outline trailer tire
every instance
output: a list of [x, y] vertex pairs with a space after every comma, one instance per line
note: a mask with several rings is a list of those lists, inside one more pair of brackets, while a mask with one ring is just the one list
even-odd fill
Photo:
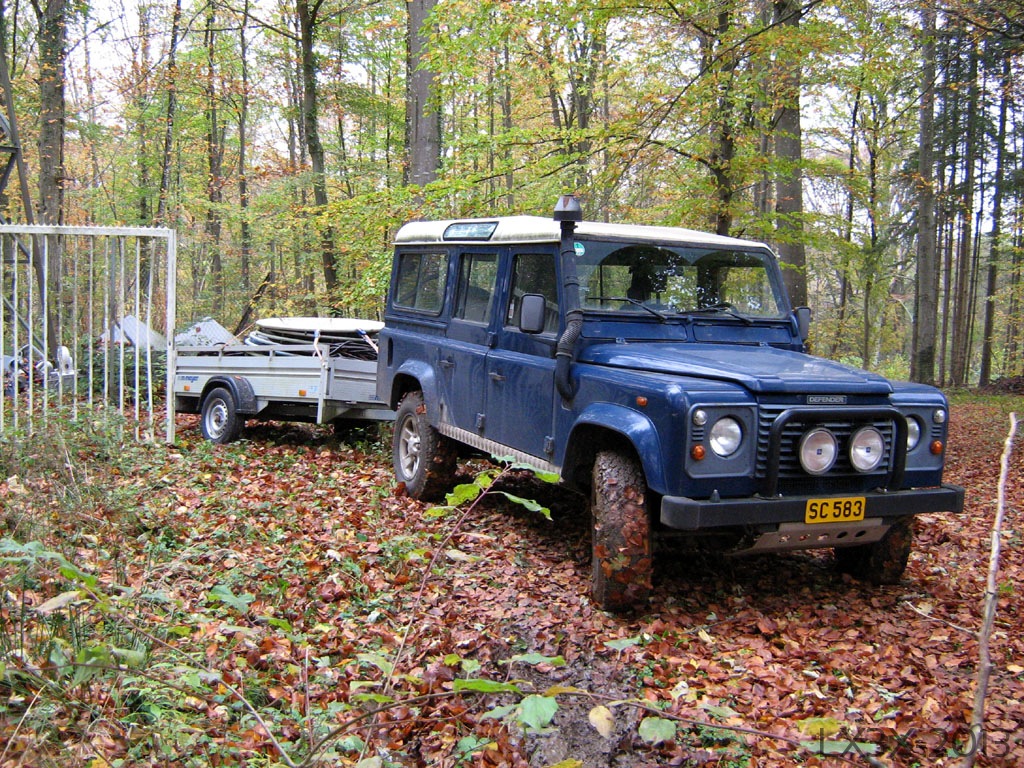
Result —
[[907, 516], [896, 521], [881, 539], [873, 543], [850, 547], [837, 547], [834, 551], [837, 564], [840, 571], [848, 574], [859, 580], [868, 582], [875, 585], [891, 585], [898, 584], [906, 568], [912, 547], [913, 535], [913, 516]]
[[422, 392], [416, 390], [407, 393], [400, 402], [396, 411], [393, 440], [393, 462], [395, 475], [398, 481], [403, 484], [405, 494], [413, 498], [426, 501], [436, 501], [442, 499], [451, 485], [455, 467], [456, 453], [454, 444], [430, 424]]
[[598, 452], [593, 465], [591, 493], [592, 536], [592, 566], [591, 587], [592, 599], [602, 610], [616, 612], [641, 609], [647, 604], [651, 590], [653, 566], [650, 519], [645, 501], [647, 490], [642, 468], [635, 456], [612, 450]]
[[201, 411], [201, 428], [203, 436], [212, 442], [220, 444], [230, 443], [238, 438], [244, 424], [244, 420], [238, 412], [235, 398], [227, 388], [217, 387], [209, 392], [203, 400]]

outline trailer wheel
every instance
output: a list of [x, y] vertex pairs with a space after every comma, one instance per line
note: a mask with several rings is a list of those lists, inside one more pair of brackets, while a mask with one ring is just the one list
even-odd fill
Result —
[[224, 444], [234, 441], [240, 435], [244, 420], [238, 413], [235, 398], [227, 388], [219, 387], [210, 391], [208, 395], [204, 398], [201, 410], [201, 430], [205, 438], [215, 443]]
[[615, 451], [601, 451], [596, 455], [592, 475], [591, 510], [593, 527], [592, 538], [592, 572], [591, 583], [592, 599], [602, 610], [618, 612], [645, 607], [650, 594], [653, 566], [650, 519], [645, 501], [646, 484], [642, 468], [635, 457]]
[[442, 498], [451, 485], [455, 467], [456, 452], [452, 442], [436, 430], [429, 421], [422, 393], [418, 390], [407, 393], [400, 402], [396, 412], [393, 441], [393, 464], [397, 480], [404, 484], [406, 494], [413, 498], [433, 502]]
[[913, 533], [913, 516], [907, 516], [896, 521], [879, 541], [859, 546], [835, 548], [834, 552], [839, 570], [850, 575], [859, 580], [866, 581], [875, 585], [890, 585], [899, 583], [907, 565], [912, 547]]

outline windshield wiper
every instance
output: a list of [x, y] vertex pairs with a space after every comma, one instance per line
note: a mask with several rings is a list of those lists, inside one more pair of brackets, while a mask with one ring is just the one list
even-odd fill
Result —
[[622, 296], [598, 296], [589, 298], [590, 301], [611, 302], [623, 302], [631, 304], [641, 308], [656, 317], [662, 322], [668, 322], [668, 316], [661, 312], [647, 305], [640, 300]]
[[713, 305], [694, 310], [689, 310], [680, 314], [712, 314], [716, 313], [720, 314], [724, 314], [742, 321], [747, 325], [752, 325], [754, 320], [740, 313], [728, 302], [720, 302]]

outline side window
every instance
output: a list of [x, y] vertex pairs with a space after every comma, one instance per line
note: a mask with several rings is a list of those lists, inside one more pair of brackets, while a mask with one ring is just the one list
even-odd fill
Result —
[[396, 306], [432, 313], [439, 314], [443, 306], [448, 272], [448, 253], [402, 253], [399, 257], [398, 271], [393, 301]]
[[544, 334], [557, 332], [559, 319], [558, 296], [554, 253], [543, 254], [519, 254], [515, 256], [513, 267], [511, 298], [506, 318], [508, 325], [518, 326], [520, 321], [521, 297], [527, 294], [539, 294], [544, 296], [547, 308], [545, 314]]
[[479, 254], [465, 253], [461, 258], [456, 306], [453, 316], [467, 321], [485, 324], [489, 323], [497, 276], [497, 263], [498, 259], [496, 254]]

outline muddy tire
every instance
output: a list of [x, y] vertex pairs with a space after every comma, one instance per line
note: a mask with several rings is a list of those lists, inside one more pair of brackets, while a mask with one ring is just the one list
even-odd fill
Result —
[[201, 411], [201, 430], [204, 437], [212, 442], [220, 444], [230, 443], [238, 438], [244, 424], [244, 419], [237, 411], [237, 405], [234, 397], [228, 389], [219, 387], [212, 390], [203, 400]]
[[592, 599], [602, 610], [620, 612], [645, 608], [650, 595], [653, 566], [650, 519], [645, 501], [647, 489], [642, 468], [635, 457], [614, 451], [602, 451], [597, 454], [592, 472], [591, 510], [593, 527], [592, 538], [592, 566], [591, 587]]
[[906, 568], [912, 547], [913, 533], [913, 516], [907, 516], [896, 521], [882, 539], [874, 543], [851, 547], [835, 548], [835, 555], [838, 568], [841, 572], [849, 574], [857, 579], [877, 585], [889, 585], [898, 584]]
[[422, 392], [413, 390], [403, 397], [396, 412], [393, 440], [393, 463], [396, 479], [404, 485], [405, 493], [410, 497], [426, 501], [436, 501], [442, 499], [451, 486], [455, 467], [456, 454], [452, 442], [439, 433], [429, 422]]

